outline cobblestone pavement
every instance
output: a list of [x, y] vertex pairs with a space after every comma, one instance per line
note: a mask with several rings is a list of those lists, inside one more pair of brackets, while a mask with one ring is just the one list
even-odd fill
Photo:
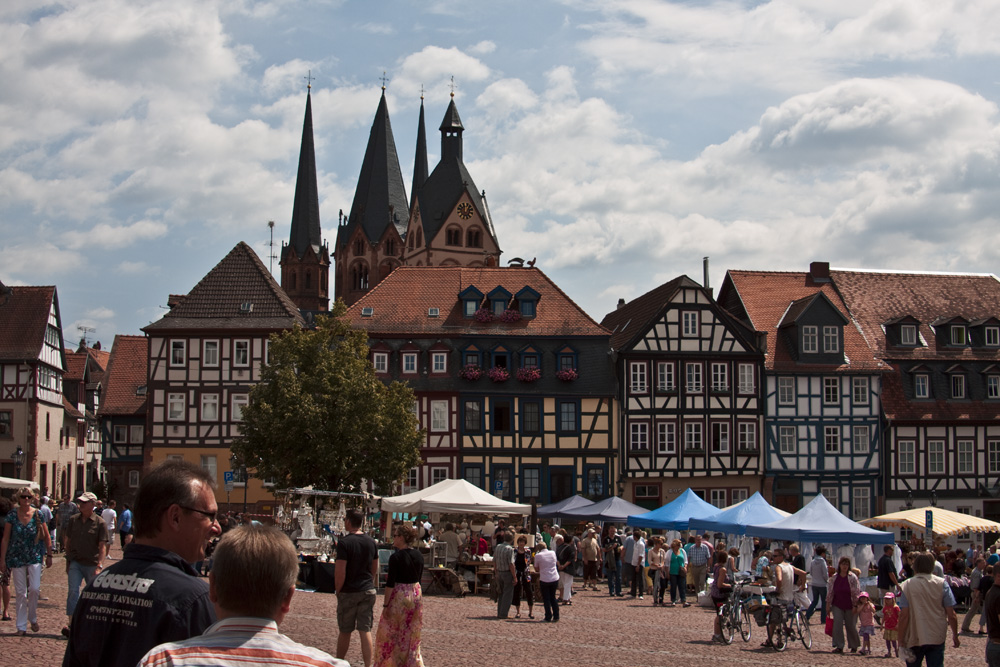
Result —
[[[528, 620], [526, 604], [522, 604], [522, 619], [496, 620], [496, 607], [486, 596], [425, 596], [422, 645], [425, 664], [431, 667], [507, 664], [565, 665], [575, 667], [697, 665], [759, 665], [780, 666], [888, 664], [901, 665], [900, 660], [884, 661], [884, 644], [879, 640], [873, 644], [875, 656], [832, 655], [830, 640], [819, 623], [813, 623], [813, 649], [808, 651], [797, 643], [782, 653], [759, 647], [764, 635], [756, 626], [749, 644], [737, 637], [731, 646], [711, 644], [712, 614], [704, 608], [653, 608], [651, 596], [642, 601], [630, 598], [610, 598], [606, 592], [579, 592], [571, 606], [561, 608], [561, 621], [556, 624], [542, 623], [542, 604], [535, 605], [536, 620]], [[48, 597], [39, 606], [40, 632], [23, 638], [11, 636], [13, 622], [0, 623], [0, 652], [6, 665], [59, 666], [67, 644], [58, 633], [64, 622], [66, 577], [58, 556], [55, 565], [43, 575], [42, 595]], [[293, 598], [292, 609], [281, 629], [294, 639], [334, 654], [337, 635], [335, 595], [301, 592]], [[947, 648], [946, 665], [978, 665], [984, 662], [985, 638], [963, 635], [961, 649]], [[354, 666], [362, 664], [356, 633], [347, 657]]]

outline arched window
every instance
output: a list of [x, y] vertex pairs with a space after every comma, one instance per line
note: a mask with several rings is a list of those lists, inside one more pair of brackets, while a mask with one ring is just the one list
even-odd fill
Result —
[[446, 231], [446, 245], [453, 246], [461, 246], [462, 242], [462, 230], [457, 227], [449, 227]]
[[357, 239], [355, 243], [354, 250], [354, 256], [360, 256], [364, 254], [364, 239]]
[[351, 272], [351, 279], [352, 289], [357, 290], [368, 290], [369, 275], [367, 265], [360, 263], [352, 267]]
[[305, 289], [311, 289], [311, 272], [307, 271], [305, 275]]
[[390, 256], [395, 256], [395, 244], [393, 239], [387, 239], [385, 246], [385, 253]]
[[482, 236], [480, 231], [471, 229], [467, 233], [467, 240], [466, 245], [469, 247], [482, 247]]
[[422, 235], [422, 231], [419, 227], [416, 231], [416, 242], [417, 246], [419, 246], [423, 245]]

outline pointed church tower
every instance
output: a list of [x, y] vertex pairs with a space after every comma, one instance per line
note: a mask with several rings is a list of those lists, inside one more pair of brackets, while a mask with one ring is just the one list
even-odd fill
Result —
[[307, 96], [289, 241], [282, 246], [280, 261], [281, 275], [281, 286], [300, 310], [308, 312], [327, 312], [329, 308], [329, 271], [330, 261], [328, 247], [322, 242], [321, 233], [311, 107], [311, 84]]
[[391, 127], [383, 85], [382, 94], [371, 130], [351, 210], [347, 217], [341, 219], [335, 246], [335, 298], [343, 299], [350, 306], [401, 263], [402, 239], [405, 232], [409, 207]]
[[417, 176], [421, 153], [426, 165], [426, 141], [423, 137], [423, 104], [417, 147], [417, 162], [414, 169], [414, 189], [406, 238], [405, 264], [413, 266], [436, 266], [451, 265], [474, 266], [498, 266], [501, 252], [484, 193], [478, 190], [463, 160], [463, 126], [453, 95], [439, 129], [441, 133], [441, 158], [434, 170], [417, 186]]
[[410, 208], [412, 208], [416, 200], [417, 193], [426, 181], [429, 173], [428, 164], [425, 128], [424, 103], [424, 96], [421, 94], [421, 101], [418, 124], [416, 148], [414, 161], [413, 174], [411, 189]]

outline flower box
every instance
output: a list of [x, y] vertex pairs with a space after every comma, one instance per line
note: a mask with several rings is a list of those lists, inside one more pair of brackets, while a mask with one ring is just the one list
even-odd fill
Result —
[[474, 364], [468, 364], [459, 371], [459, 377], [471, 381], [478, 380], [483, 374], [482, 368]]
[[562, 369], [555, 373], [556, 378], [562, 381], [567, 382], [575, 381], [579, 376], [577, 369]]
[[488, 323], [494, 321], [494, 315], [492, 311], [487, 308], [479, 308], [475, 313], [475, 318], [477, 322], [484, 323]]
[[489, 369], [487, 372], [488, 377], [494, 382], [506, 382], [510, 377], [510, 375], [506, 368], [496, 366]]
[[500, 322], [507, 323], [514, 323], [520, 320], [522, 316], [519, 310], [515, 309], [506, 309], [498, 318]]
[[528, 368], [519, 368], [517, 372], [517, 379], [522, 382], [528, 382], [528, 383], [537, 381], [541, 376], [540, 370], [536, 367], [530, 367]]

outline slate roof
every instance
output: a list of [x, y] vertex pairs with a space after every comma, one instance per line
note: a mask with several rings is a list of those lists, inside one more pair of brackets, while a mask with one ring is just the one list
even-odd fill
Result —
[[[435, 335], [466, 336], [470, 335], [552, 337], [606, 337], [609, 332], [593, 320], [538, 268], [507, 267], [478, 268], [453, 266], [435, 267], [419, 267], [401, 266], [394, 271], [348, 309], [347, 318], [351, 326], [366, 329], [372, 337], [399, 335]], [[500, 285], [514, 295], [527, 285], [540, 294], [536, 317], [509, 324], [497, 322], [481, 323], [463, 316], [459, 292], [472, 285], [486, 295]], [[428, 308], [440, 309], [439, 317], [428, 317]], [[362, 317], [363, 308], [373, 308], [371, 317]]]
[[421, 102], [418, 122], [417, 137], [412, 180], [410, 205], [412, 209], [415, 200], [416, 194], [426, 181], [428, 177], [429, 172], [426, 141], [425, 124], [425, 114], [423, 98], [421, 98]]
[[114, 341], [107, 370], [103, 402], [99, 410], [100, 416], [121, 415], [145, 415], [147, 398], [145, 394], [140, 396], [136, 395], [136, 389], [147, 384], [148, 362], [148, 343], [146, 338], [142, 336], [117, 335]]
[[687, 276], [682, 275], [638, 297], [609, 313], [603, 318], [601, 325], [612, 331], [611, 342], [612, 348], [618, 350], [629, 348], [636, 338], [645, 334], [654, 320], [664, 311], [666, 305], [681, 287], [701, 287]]
[[[251, 247], [244, 242], [240, 242], [175, 306], [159, 320], [143, 328], [146, 333], [167, 330], [202, 329], [289, 329], [296, 324], [303, 325], [304, 321], [296, 306], [273, 278]], [[244, 312], [240, 309], [244, 303], [252, 304], [251, 312]]]
[[10, 286], [11, 294], [0, 301], [0, 361], [30, 361], [37, 360], [42, 350], [49, 314], [53, 301], [56, 297], [56, 288], [52, 286]]
[[295, 250], [298, 257], [303, 257], [310, 247], [319, 256], [322, 246], [318, 193], [311, 107], [311, 94], [307, 93], [307, 97], [292, 215], [289, 247]]
[[[971, 321], [1000, 316], [1000, 282], [993, 274], [945, 274], [867, 271], [831, 269], [831, 276], [872, 346], [881, 357], [895, 359], [946, 359], [950, 360], [975, 359], [1000, 359], [1000, 352], [975, 348], [941, 349], [936, 346], [936, 333], [929, 324], [944, 317], [945, 321], [958, 317]], [[911, 316], [920, 321], [918, 331], [928, 345], [915, 348], [885, 347], [886, 339], [882, 324], [904, 316]]]
[[409, 207], [390, 122], [384, 90], [382, 94], [371, 130], [347, 224], [338, 228], [337, 246], [344, 247], [358, 226], [362, 228], [369, 242], [374, 243], [381, 239], [389, 223], [394, 224], [401, 237], [405, 235], [409, 212]]
[[[817, 373], [836, 371], [874, 371], [887, 370], [888, 366], [876, 356], [832, 282], [815, 282], [808, 272], [790, 272], [729, 270], [718, 298], [737, 318], [747, 319], [755, 331], [767, 333], [767, 348], [765, 356], [765, 368], [770, 371], [809, 372]], [[784, 336], [779, 330], [789, 308], [806, 306], [817, 293], [823, 293], [849, 323], [844, 326], [844, 350], [848, 363], [840, 365], [799, 363], [795, 360]]]
[[881, 401], [881, 407], [886, 419], [897, 422], [969, 421], [993, 421], [1000, 420], [1000, 403], [994, 401], [972, 400], [909, 400], [904, 393], [901, 372], [886, 374], [883, 379]]

